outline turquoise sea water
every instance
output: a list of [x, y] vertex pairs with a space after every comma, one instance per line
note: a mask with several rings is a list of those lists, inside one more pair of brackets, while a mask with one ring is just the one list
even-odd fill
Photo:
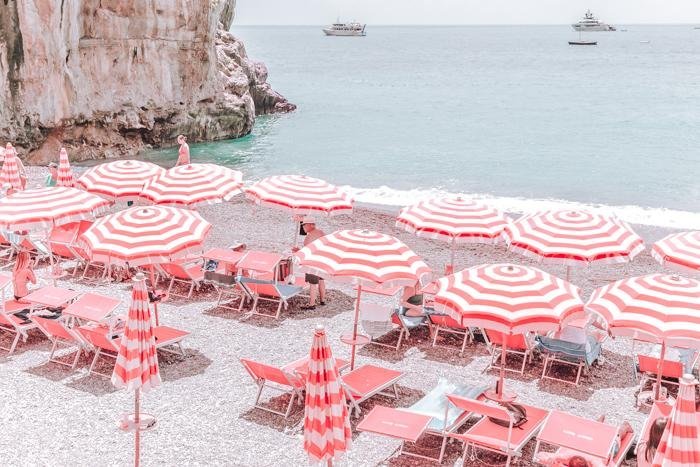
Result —
[[[624, 218], [634, 222], [700, 228], [700, 31], [688, 26], [623, 26], [628, 32], [590, 33], [583, 38], [599, 40], [597, 47], [571, 47], [566, 42], [578, 36], [567, 26], [371, 27], [364, 38], [325, 37], [319, 27], [233, 27], [233, 32], [244, 40], [249, 56], [267, 63], [272, 86], [300, 107], [292, 114], [258, 118], [253, 133], [241, 139], [192, 145], [193, 161], [213, 161], [238, 168], [251, 180], [273, 174], [302, 173], [353, 187], [360, 200], [399, 205], [436, 192], [457, 192], [487, 197], [507, 209], [524, 210], [559, 205], [562, 201], [611, 206]], [[146, 157], [167, 164], [175, 161], [177, 148], [146, 153]]]

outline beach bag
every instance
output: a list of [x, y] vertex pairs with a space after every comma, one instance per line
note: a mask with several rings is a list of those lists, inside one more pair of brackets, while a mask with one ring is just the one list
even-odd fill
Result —
[[[522, 405], [510, 403], [502, 403], [501, 406], [507, 410], [512, 416], [514, 420], [513, 423], [513, 427], [516, 428], [521, 426], [527, 422], [526, 410]], [[510, 425], [508, 421], [490, 417], [488, 417], [490, 421], [500, 426], [507, 427]]]

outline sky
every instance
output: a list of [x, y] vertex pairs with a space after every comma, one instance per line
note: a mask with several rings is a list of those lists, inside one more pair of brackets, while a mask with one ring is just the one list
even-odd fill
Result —
[[337, 18], [378, 25], [427, 24], [566, 24], [577, 21], [589, 7], [601, 21], [614, 24], [665, 23], [700, 23], [700, 0], [237, 0], [235, 25], [320, 25], [334, 22]]

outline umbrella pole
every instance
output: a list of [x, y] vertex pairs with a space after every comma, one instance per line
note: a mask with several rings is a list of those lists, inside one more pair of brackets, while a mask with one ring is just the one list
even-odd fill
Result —
[[[156, 290], [155, 285], [155, 272], [154, 265], [150, 265], [149, 267], [150, 271], [150, 280], [153, 293], [155, 295]], [[159, 326], [159, 322], [158, 305], [157, 301], [154, 301], [153, 304], [154, 309], [155, 321], [156, 326]]]
[[566, 265], [566, 281], [569, 282], [570, 280], [570, 278], [571, 266]]
[[140, 390], [138, 387], [135, 391], [135, 413], [134, 417], [135, 431], [135, 451], [134, 466], [139, 467], [140, 461], [140, 407], [139, 409], [140, 401]]
[[298, 223], [295, 219], [294, 222], [294, 228], [295, 226], [294, 233], [294, 237], [292, 247], [294, 248], [298, 246], [299, 228], [300, 230], [299, 221]]
[[502, 401], [504, 392], [503, 390], [505, 374], [506, 357], [507, 345], [507, 336], [504, 331], [502, 334], [502, 347], [501, 360], [498, 389], [497, 392], [497, 397]]
[[661, 345], [661, 349], [659, 361], [657, 369], [657, 374], [655, 386], [654, 391], [654, 400], [657, 401], [659, 400], [660, 389], [661, 385], [661, 376], [663, 363], [665, 358], [666, 348], [666, 343], [664, 339]]
[[357, 291], [355, 306], [355, 313], [354, 320], [352, 341], [351, 360], [350, 364], [351, 370], [354, 370], [355, 356], [356, 352], [357, 340], [357, 334], [359, 317], [360, 301], [362, 288], [361, 284], [358, 284]]

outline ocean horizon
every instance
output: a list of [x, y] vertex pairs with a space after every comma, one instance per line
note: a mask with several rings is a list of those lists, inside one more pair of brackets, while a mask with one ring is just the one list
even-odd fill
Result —
[[[270, 72], [268, 81], [299, 108], [291, 114], [258, 117], [252, 133], [243, 138], [191, 145], [193, 161], [220, 163], [243, 171], [245, 179], [256, 180], [272, 174], [301, 173], [348, 187], [360, 202], [399, 206], [433, 195], [455, 193], [484, 200], [513, 213], [556, 208], [589, 208], [613, 213], [632, 223], [700, 230], [700, 161], [699, 148], [700, 103], [700, 32], [687, 25], [617, 25], [627, 31], [586, 33], [582, 36], [598, 40], [597, 47], [571, 47], [566, 42], [579, 36], [568, 25], [368, 26], [366, 38], [325, 37], [318, 26], [233, 26], [232, 31], [245, 42], [249, 57], [264, 60]], [[176, 148], [146, 151], [144, 158], [168, 165], [177, 159]]]

